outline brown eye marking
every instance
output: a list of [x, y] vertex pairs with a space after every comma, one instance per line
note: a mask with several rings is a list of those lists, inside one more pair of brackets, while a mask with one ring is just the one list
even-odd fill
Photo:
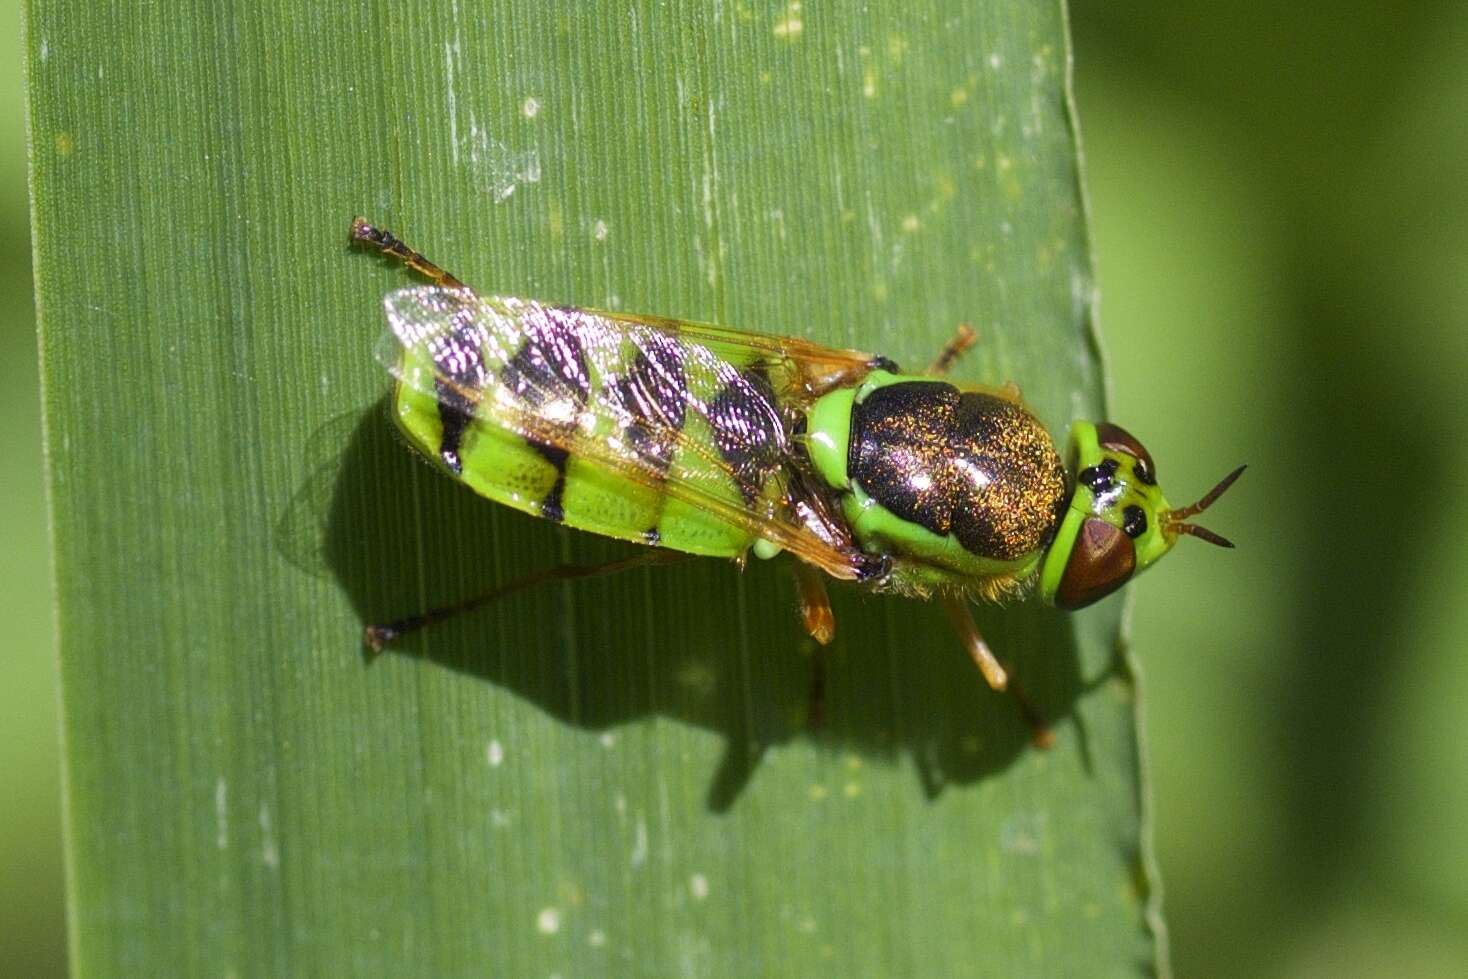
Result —
[[1096, 429], [1099, 445], [1106, 449], [1125, 452], [1137, 459], [1133, 471], [1139, 481], [1146, 485], [1156, 485], [1155, 465], [1149, 453], [1134, 436], [1119, 426], [1105, 422], [1096, 423]]
[[1146, 514], [1140, 506], [1130, 505], [1123, 510], [1123, 529], [1127, 536], [1134, 539], [1139, 537], [1147, 530], [1147, 521]]
[[1077, 609], [1093, 603], [1121, 587], [1134, 573], [1136, 561], [1134, 544], [1122, 531], [1101, 519], [1088, 518], [1077, 537], [1056, 594], [1056, 605], [1066, 609]]

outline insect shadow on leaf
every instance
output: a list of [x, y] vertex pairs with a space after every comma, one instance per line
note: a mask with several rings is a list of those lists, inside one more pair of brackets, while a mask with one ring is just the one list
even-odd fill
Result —
[[[743, 571], [729, 561], [694, 558], [671, 567], [644, 567], [606, 578], [551, 583], [522, 591], [389, 647], [391, 654], [416, 656], [512, 692], [562, 722], [597, 732], [661, 716], [717, 733], [727, 746], [705, 796], [709, 809], [722, 812], [736, 803], [769, 750], [799, 740], [893, 764], [911, 759], [923, 793], [934, 799], [950, 786], [971, 784], [1010, 765], [1029, 745], [1029, 735], [1012, 698], [990, 691], [951, 636], [939, 606], [833, 587], [838, 635], [824, 657], [822, 707], [818, 724], [810, 716], [815, 645], [800, 629], [786, 560], [753, 562]], [[386, 621], [426, 607], [451, 604], [560, 563], [596, 564], [636, 555], [640, 548], [561, 528], [487, 503], [418, 460], [394, 432], [385, 400], [362, 414], [345, 444], [331, 489], [320, 551], [363, 623]], [[986, 633], [1010, 653], [1015, 672], [1051, 724], [1062, 723], [1085, 686], [1078, 671], [1073, 620], [1041, 606], [979, 609]], [[346, 629], [342, 645], [358, 652], [358, 635]], [[296, 499], [321, 499], [319, 490], [303, 487]]]

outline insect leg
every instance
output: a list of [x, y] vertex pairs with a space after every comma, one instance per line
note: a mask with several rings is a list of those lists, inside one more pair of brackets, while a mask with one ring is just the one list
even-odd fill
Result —
[[387, 230], [375, 227], [362, 218], [354, 218], [350, 233], [352, 240], [370, 245], [385, 254], [396, 258], [437, 285], [452, 288], [467, 288], [464, 283], [404, 243]]
[[692, 556], [670, 551], [650, 549], [632, 557], [596, 565], [563, 565], [543, 570], [509, 582], [469, 599], [382, 624], [369, 624], [363, 630], [363, 643], [375, 653], [380, 653], [386, 645], [405, 635], [492, 603], [507, 596], [550, 582], [604, 576], [640, 567], [675, 562]]
[[[960, 324], [954, 336], [928, 368], [926, 373], [933, 376], [944, 376], [962, 356], [977, 343], [978, 337], [977, 333], [969, 324]], [[986, 388], [985, 392], [1018, 404], [1022, 404], [1022, 393], [1018, 385], [1012, 381], [1007, 381], [1004, 385], [994, 388]]]
[[1053, 744], [1054, 735], [1026, 696], [1016, 680], [1009, 675], [982, 637], [973, 618], [966, 599], [961, 596], [945, 595], [942, 600], [951, 622], [961, 641], [992, 688], [997, 691], [1008, 691], [1015, 699], [1031, 732], [1031, 740], [1037, 747], [1048, 748]]
[[944, 595], [942, 600], [953, 627], [964, 647], [976, 664], [991, 688], [997, 691], [1005, 691], [1009, 685], [1008, 674], [982, 637], [972, 616], [965, 598], [953, 595]]
[[954, 336], [945, 346], [927, 370], [928, 374], [938, 376], [946, 374], [962, 355], [977, 343], [977, 332], [967, 323], [958, 326]]
[[822, 572], [816, 568], [796, 559], [793, 565], [802, 622], [807, 633], [821, 645], [829, 644], [834, 637], [835, 623]]
[[826, 647], [834, 637], [835, 623], [822, 571], [797, 559], [793, 565], [802, 622], [806, 631], [818, 644], [812, 655], [812, 670], [807, 702], [807, 724], [816, 729], [824, 723], [824, 702], [826, 671]]

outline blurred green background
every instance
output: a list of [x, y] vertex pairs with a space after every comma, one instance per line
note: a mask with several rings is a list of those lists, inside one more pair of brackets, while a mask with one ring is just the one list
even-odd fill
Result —
[[[1193, 498], [1241, 460], [1252, 469], [1207, 522], [1240, 543], [1232, 554], [1185, 543], [1164, 570], [1134, 585], [1133, 637], [1144, 665], [1157, 843], [1175, 968], [1180, 976], [1435, 976], [1461, 973], [1468, 951], [1468, 743], [1455, 724], [1468, 699], [1468, 604], [1468, 553], [1461, 545], [1468, 516], [1468, 394], [1468, 6], [1444, 1], [1388, 6], [1356, 0], [1322, 9], [1259, 3], [1220, 7], [1195, 0], [1118, 5], [1082, 0], [1071, 5], [1077, 51], [1077, 93], [1088, 160], [1104, 328], [1113, 363], [1115, 418], [1149, 444], [1174, 503]], [[5, 585], [5, 682], [0, 685], [0, 760], [8, 785], [0, 816], [0, 975], [47, 976], [65, 971], [55, 696], [28, 233], [18, 4], [6, 4], [0, 30], [0, 342], [0, 574]]]

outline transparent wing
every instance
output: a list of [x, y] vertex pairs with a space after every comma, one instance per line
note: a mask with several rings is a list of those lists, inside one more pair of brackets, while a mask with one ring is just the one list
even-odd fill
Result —
[[655, 488], [782, 547], [839, 578], [861, 578], [872, 560], [858, 550], [815, 500], [792, 491], [790, 423], [781, 408], [862, 376], [873, 367], [870, 356], [795, 341], [670, 320], [630, 316], [501, 297], [481, 297], [468, 290], [426, 286], [395, 291], [385, 299], [390, 332], [378, 349], [379, 360], [402, 382], [479, 421], [492, 423], [535, 443], [558, 449], [631, 483]]

